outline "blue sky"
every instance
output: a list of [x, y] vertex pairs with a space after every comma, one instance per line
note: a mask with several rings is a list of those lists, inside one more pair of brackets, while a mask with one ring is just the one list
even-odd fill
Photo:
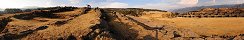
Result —
[[239, 4], [244, 3], [244, 0], [0, 0], [0, 8], [22, 8], [28, 6], [37, 6], [42, 7], [59, 6], [74, 6], [81, 7], [87, 5], [85, 4], [89, 4], [93, 6], [94, 7], [112, 8], [130, 8], [128, 7], [137, 8], [143, 8], [160, 9], [166, 10], [168, 9], [172, 9], [188, 7], [199, 6], [207, 6], [216, 5], [233, 4]]

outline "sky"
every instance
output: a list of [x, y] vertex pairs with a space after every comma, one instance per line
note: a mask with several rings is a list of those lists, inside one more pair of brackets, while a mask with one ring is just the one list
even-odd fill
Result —
[[15, 8], [32, 7], [46, 7], [63, 6], [71, 6], [82, 7], [87, 5], [85, 4], [88, 4], [92, 6], [93, 7], [112, 8], [142, 8], [157, 9], [161, 9], [165, 10], [170, 9], [174, 9], [187, 7], [202, 6], [220, 5], [231, 4], [240, 4], [244, 3], [244, 0], [0, 0], [0, 8]]

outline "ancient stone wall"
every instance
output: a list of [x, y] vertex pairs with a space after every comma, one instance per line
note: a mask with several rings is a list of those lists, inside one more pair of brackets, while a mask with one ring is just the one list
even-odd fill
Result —
[[135, 8], [103, 8], [105, 12], [106, 11], [111, 13], [116, 12], [121, 13], [127, 15], [138, 16], [136, 17], [149, 14], [162, 14], [160, 13], [164, 14], [160, 16], [164, 17], [168, 17], [166, 18], [171, 17], [176, 17], [176, 15], [172, 13], [166, 11], [153, 9], [149, 9]]
[[[141, 13], [144, 15], [150, 15], [154, 17], [166, 18], [170, 18], [175, 17], [175, 14], [170, 12], [164, 11], [145, 11]], [[161, 16], [156, 16], [159, 15]]]

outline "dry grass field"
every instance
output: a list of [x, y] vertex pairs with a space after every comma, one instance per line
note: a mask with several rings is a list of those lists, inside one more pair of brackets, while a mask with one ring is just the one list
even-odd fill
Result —
[[[145, 15], [143, 16], [135, 18], [137, 17], [134, 18], [137, 19], [137, 20], [145, 23], [145, 24], [152, 25], [168, 25], [178, 28], [188, 29], [193, 31], [200, 35], [209, 35], [207, 36], [216, 35], [225, 35], [232, 36], [242, 34], [244, 33], [244, 18], [242, 17], [231, 17], [215, 18], [184, 18], [180, 17], [174, 18], [164, 18], [156, 17], [152, 17], [149, 15]], [[156, 16], [159, 15], [161, 14], [156, 14]], [[155, 16], [154, 14], [153, 16]]]
[[[189, 29], [197, 33], [197, 34], [206, 35], [234, 35], [243, 34], [244, 32], [244, 18], [173, 18], [171, 19], [167, 19], [164, 21], [168, 21], [172, 23], [169, 24], [176, 26], [174, 27], [180, 28]], [[158, 19], [160, 20], [164, 20], [165, 19]]]

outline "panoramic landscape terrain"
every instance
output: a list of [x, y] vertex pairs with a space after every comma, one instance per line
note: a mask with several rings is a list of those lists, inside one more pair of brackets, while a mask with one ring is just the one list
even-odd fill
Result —
[[52, 0], [46, 0], [42, 1], [32, 0], [33, 1], [27, 0], [20, 1], [16, 0], [12, 1], [5, 0], [1, 0], [0, 5], [0, 40], [244, 40], [244, 0], [236, 0], [232, 1], [228, 0], [204, 0], [206, 1], [200, 0], [173, 0], [169, 1], [161, 0], [135, 0], [107, 0], [103, 1], [95, 0], [89, 1], [91, 0], [71, 0], [67, 1], [63, 0], [62, 1]]
[[[48, 39], [53, 40], [192, 40], [190, 39], [197, 40], [243, 40], [244, 38], [244, 26], [243, 28], [244, 20], [244, 8], [205, 8], [198, 11], [189, 12], [185, 13], [174, 13], [166, 11], [159, 10], [153, 9], [129, 8], [98, 8], [76, 7], [50, 7], [48, 8], [34, 9], [28, 12], [7, 13], [3, 14], [0, 15], [1, 28], [0, 39], [3, 40], [13, 40], [17, 39], [26, 40], [44, 40]], [[9, 11], [14, 10], [18, 10], [16, 9], [9, 9]]]

